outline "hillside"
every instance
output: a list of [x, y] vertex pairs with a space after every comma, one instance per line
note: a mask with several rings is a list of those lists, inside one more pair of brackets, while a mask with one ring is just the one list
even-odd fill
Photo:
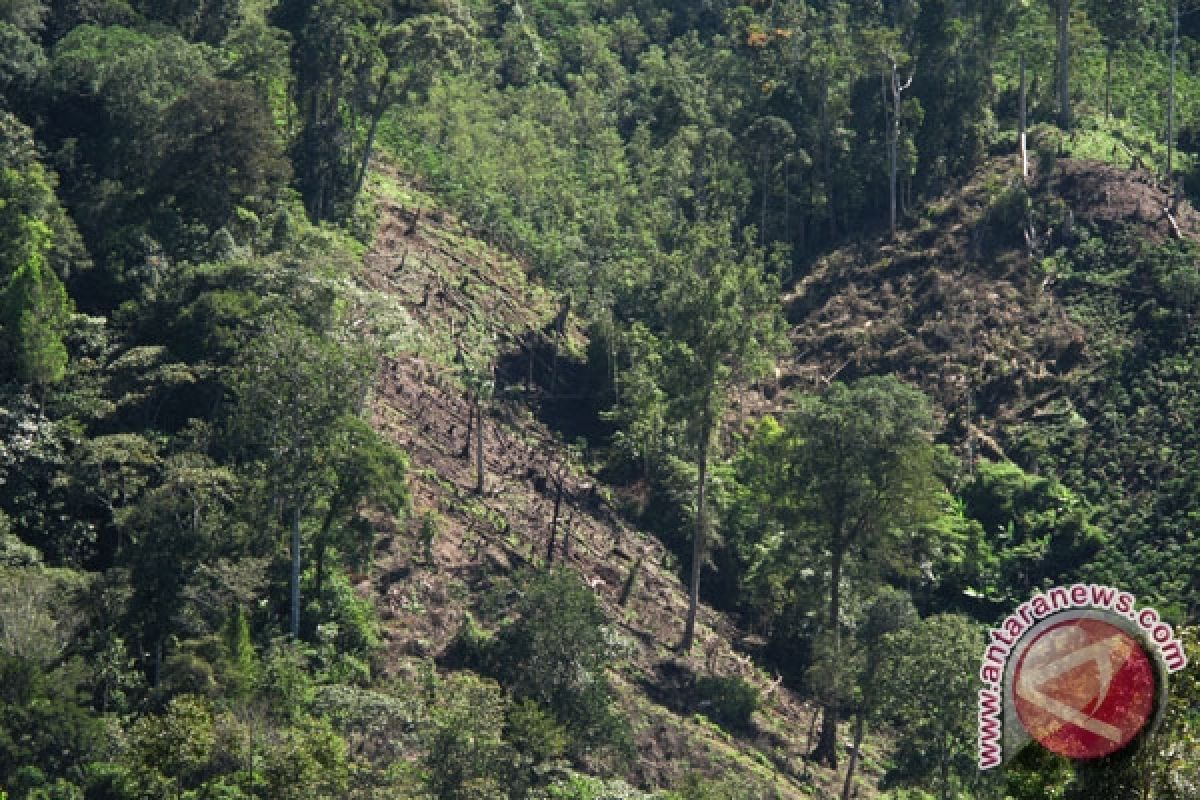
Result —
[[[365, 258], [361, 281], [376, 305], [393, 304], [412, 322], [401, 345], [383, 364], [373, 406], [375, 424], [410, 454], [413, 509], [404, 527], [378, 541], [371, 583], [360, 586], [380, 607], [386, 645], [381, 661], [387, 674], [401, 675], [425, 658], [442, 658], [468, 614], [476, 614], [488, 588], [521, 567], [545, 565], [559, 481], [562, 485], [555, 562], [569, 564], [598, 596], [618, 638], [621, 656], [613, 671], [622, 709], [634, 723], [638, 755], [625, 776], [642, 789], [676, 786], [690, 773], [719, 782], [734, 774], [741, 791], [753, 797], [806, 798], [834, 786], [838, 777], [806, 762], [816, 710], [758, 666], [736, 645], [745, 637], [727, 615], [703, 608], [697, 647], [687, 656], [676, 652], [687, 604], [687, 587], [679, 580], [677, 559], [655, 538], [633, 528], [613, 505], [613, 495], [536, 415], [532, 401], [544, 387], [517, 385], [491, 402], [484, 418], [486, 492], [476, 494], [476, 462], [465, 446], [470, 408], [456, 341], [480, 325], [498, 343], [496, 354], [523, 364], [529, 353], [503, 350], [549, 336], [558, 309], [552, 297], [527, 276], [527, 267], [480, 241], [394, 169], [376, 176], [378, 232]], [[728, 733], [702, 716], [706, 701], [694, 689], [697, 676], [739, 676], [762, 690], [764, 701], [749, 731]], [[561, 359], [576, 360], [584, 342], [572, 320]], [[421, 543], [421, 526], [431, 518], [437, 530], [427, 562]], [[868, 761], [863, 778], [864, 798], [878, 776], [878, 762]], [[537, 374], [548, 376], [550, 364], [537, 364]]]
[[[1191, 799], [1200, 785], [1199, 684], [1190, 672], [1170, 677], [1170, 694], [1143, 692], [1163, 724], [1098, 763], [1072, 763], [1038, 737], [1000, 772], [977, 768], [979, 653], [992, 627], [1033, 593], [1062, 582], [1103, 582], [1138, 595], [1196, 653], [1200, 578], [1200, 17], [1165, 0], [814, 2], [810, 0], [6, 0], [0, 3], [0, 800], [1002, 800]], [[1097, 689], [1094, 704], [1066, 691], [1061, 702], [1098, 720], [1121, 699]], [[1017, 179], [1017, 144], [1028, 139], [1031, 175]]]
[[[373, 578], [358, 589], [375, 597], [384, 619], [385, 668], [390, 675], [408, 675], [423, 658], [442, 659], [487, 589], [522, 567], [545, 565], [559, 479], [563, 481], [555, 558], [577, 570], [598, 597], [625, 644], [614, 671], [623, 709], [635, 723], [639, 756], [625, 776], [641, 788], [673, 786], [693, 770], [714, 780], [733, 772], [754, 783], [749, 796], [812, 797], [814, 791], [841, 791], [837, 776], [806, 760], [819, 710], [751, 661], [742, 643], [753, 640], [731, 617], [704, 607], [697, 651], [682, 657], [674, 650], [687, 606], [677, 560], [658, 539], [639, 531], [614, 501], [623, 489], [606, 486], [537, 413], [546, 398], [555, 340], [565, 372], [587, 347], [584, 335], [571, 318], [559, 338], [555, 325], [560, 306], [519, 261], [500, 254], [394, 168], [373, 178], [379, 226], [360, 280], [373, 306], [403, 318], [396, 351], [385, 360], [373, 404], [374, 423], [412, 456], [413, 512], [404, 527], [378, 541]], [[741, 394], [740, 414], [787, 413], [786, 391], [819, 391], [831, 381], [898, 372], [935, 400], [944, 438], [964, 455], [1005, 461], [1021, 426], [1061, 415], [1064, 402], [1083, 407], [1103, 361], [1075, 304], [1078, 287], [1047, 271], [1023, 234], [996, 213], [1017, 164], [1011, 157], [988, 162], [961, 191], [935, 201], [893, 242], [866, 242], [827, 255], [785, 294], [793, 353], [780, 361], [779, 379], [762, 394]], [[1145, 177], [1107, 164], [1066, 159], [1032, 182], [1031, 207], [1054, 207], [1100, 233], [1133, 228], [1139, 238], [1163, 242], [1175, 236], [1164, 214], [1166, 194]], [[767, 698], [750, 731], [729, 735], [694, 713], [705, 709], [694, 682], [698, 675], [738, 675], [761, 689]], [[514, 378], [488, 403], [484, 431], [486, 491], [478, 495], [474, 443], [467, 445], [471, 403], [464, 352], [481, 345], [490, 349], [486, 362], [516, 364]], [[882, 739], [870, 746], [861, 783], [866, 798], [880, 777]], [[1185, 237], [1200, 237], [1200, 218], [1185, 201], [1173, 215]], [[1068, 234], [1049, 225], [1035, 232], [1045, 248]], [[436, 529], [427, 559], [420, 542], [429, 519]]]

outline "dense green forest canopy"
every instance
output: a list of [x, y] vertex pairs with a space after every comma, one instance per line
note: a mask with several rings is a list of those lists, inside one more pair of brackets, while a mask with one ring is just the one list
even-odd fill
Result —
[[[0, 0], [0, 798], [708, 798], [853, 796], [975, 798], [1200, 797], [1194, 677], [1182, 675], [1159, 733], [1121, 761], [1081, 770], [1032, 750], [1001, 776], [974, 769], [974, 672], [984, 630], [1035, 589], [1076, 578], [1111, 582], [1154, 604], [1189, 637], [1200, 607], [1200, 283], [1192, 197], [1200, 194], [1200, 6], [1181, 0], [705, 0]], [[945, 350], [971, 388], [948, 401], [917, 351], [885, 363], [859, 351], [817, 382], [797, 378], [797, 331], [828, 298], [891, 293], [902, 277], [1002, 280], [1030, 308], [1053, 301], [1074, 326], [1032, 358], [1052, 366], [1024, 384], [1010, 351]], [[440, 526], [455, 513], [482, 519], [508, 543], [504, 562], [479, 557], [428, 614], [461, 622], [451, 639], [397, 659], [373, 587], [427, 586], [458, 541]], [[427, 423], [402, 445], [377, 412], [377, 392], [402, 357], [426, 363], [424, 393], [461, 398], [474, 488], [433, 509], [425, 490], [457, 491], [454, 476], [416, 458], [439, 434]], [[486, 446], [517, 439], [518, 416], [546, 434], [553, 504], [548, 546], [491, 506]], [[367, 278], [391, 213], [430, 233], [464, 271], [438, 277], [408, 309]], [[504, 314], [466, 313], [439, 347], [435, 305], [504, 278], [481, 253], [504, 253], [558, 313], [546, 329], [514, 329]], [[589, 504], [615, 509], [609, 530], [653, 533], [666, 555], [583, 582], [575, 510]], [[650, 768], [657, 707], [745, 754], [731, 775], [700, 762]], [[681, 621], [678, 630], [630, 644], [640, 585], [669, 576], [652, 617]], [[812, 707], [810, 731], [776, 731], [764, 722], [776, 690]], [[754, 670], [736, 675], [713, 667], [726, 639], [753, 640]], [[1065, 166], [1109, 183], [1076, 216]], [[413, 555], [403, 569], [381, 576], [372, 558], [396, 540]], [[398, 245], [384, 253], [402, 290], [421, 259]], [[1110, 192], [1151, 192], [1154, 225], [1125, 208]], [[999, 318], [984, 325], [1022, 358], [1036, 348]], [[956, 310], [912, 296], [910, 321]], [[841, 339], [865, 343], [872, 334], [849, 318]], [[597, 600], [606, 579], [620, 599]]]

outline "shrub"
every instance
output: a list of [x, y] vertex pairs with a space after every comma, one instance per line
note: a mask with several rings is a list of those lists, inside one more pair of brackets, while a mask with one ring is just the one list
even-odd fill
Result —
[[752, 716], [759, 706], [760, 698], [758, 689], [739, 677], [702, 676], [696, 681], [696, 691], [700, 711], [725, 728], [732, 730], [747, 730], [752, 728]]
[[593, 594], [574, 573], [562, 569], [548, 573], [518, 576], [517, 581], [528, 581], [514, 606], [515, 618], [500, 629], [486, 657], [486, 668], [519, 699], [530, 699], [553, 713], [571, 734], [574, 755], [610, 747], [625, 749], [629, 738], [628, 723], [611, 710], [611, 693], [604, 671], [610, 660], [604, 616]]

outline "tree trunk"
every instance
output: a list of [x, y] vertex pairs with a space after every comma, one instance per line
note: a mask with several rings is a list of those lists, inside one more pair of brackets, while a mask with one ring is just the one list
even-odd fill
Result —
[[1170, 68], [1168, 106], [1168, 133], [1167, 176], [1168, 188], [1173, 199], [1175, 194], [1173, 171], [1173, 161], [1175, 133], [1175, 101], [1176, 65], [1179, 35], [1179, 15], [1178, 0], [1175, 1], [1173, 9], [1173, 31]]
[[[837, 769], [837, 727], [839, 712], [839, 699], [835, 679], [828, 702], [825, 706], [818, 743], [813, 755], [814, 760], [832, 769]], [[840, 579], [844, 554], [841, 544], [837, 540], [841, 537], [835, 537], [835, 543], [831, 553], [829, 609], [827, 622], [832, 640], [831, 664], [838, 664], [840, 659]]]
[[866, 658], [867, 663], [862, 686], [863, 691], [862, 702], [856, 713], [853, 747], [849, 757], [846, 777], [843, 789], [842, 800], [851, 800], [853, 788], [853, 780], [860, 758], [860, 752], [865, 736], [865, 723], [874, 706], [874, 691], [876, 668], [880, 655], [874, 647], [868, 647]]
[[1111, 120], [1112, 100], [1112, 67], [1113, 47], [1111, 43], [1106, 43], [1105, 50], [1105, 121]]
[[[688, 653], [694, 643], [695, 623], [697, 612], [701, 567], [705, 549], [706, 523], [706, 484], [712, 422], [707, 418], [709, 413], [706, 409], [702, 425], [698, 461], [697, 513], [694, 534], [688, 609], [681, 650]], [[706, 407], [709, 402], [706, 395]]]
[[482, 496], [486, 490], [485, 473], [485, 467], [483, 418], [484, 412], [482, 400], [476, 395], [476, 423], [475, 427], [476, 443], [475, 453], [477, 478], [476, 485], [476, 492]]
[[826, 212], [828, 220], [830, 241], [834, 241], [837, 237], [837, 230], [833, 186], [832, 163], [831, 155], [832, 145], [832, 135], [830, 128], [828, 104], [829, 84], [827, 68], [822, 71], [820, 78], [819, 123], [821, 134], [821, 149], [822, 181], [824, 185]]
[[1058, 62], [1058, 84], [1060, 127], [1064, 130], [1070, 130], [1072, 125], [1072, 119], [1069, 89], [1069, 73], [1070, 49], [1069, 30], [1070, 0], [1058, 0], [1057, 38]]
[[902, 107], [902, 96], [912, 83], [912, 75], [906, 82], [901, 83], [897, 61], [893, 58], [891, 62], [891, 92], [893, 106], [888, 141], [889, 168], [889, 220], [891, 237], [895, 239], [897, 224], [897, 187], [898, 165], [898, 144], [900, 129], [900, 122]]
[[1020, 59], [1020, 74], [1018, 120], [1019, 134], [1019, 141], [1022, 175], [1023, 180], [1028, 179], [1029, 170], [1028, 161], [1027, 132], [1027, 101], [1025, 56], [1022, 52]]
[[299, 634], [300, 614], [300, 577], [301, 555], [300, 551], [301, 541], [301, 516], [299, 504], [293, 510], [293, 519], [291, 539], [291, 567], [290, 632], [293, 640], [297, 639]]
[[565, 476], [559, 475], [556, 484], [556, 490], [553, 513], [552, 522], [550, 530], [549, 542], [546, 555], [546, 564], [549, 568], [552, 564], [556, 540], [565, 480]]
[[466, 438], [461, 456], [469, 462], [471, 450], [472, 438], [474, 433], [476, 401], [474, 394], [468, 393], [467, 401], [468, 405], [468, 427], [466, 433]]
[[375, 108], [372, 113], [371, 119], [362, 157], [349, 207], [353, 208], [363, 188], [368, 170], [379, 123], [387, 107], [386, 99], [388, 87], [392, 74], [389, 68], [382, 77]]
[[898, 112], [898, 97], [895, 97], [896, 108], [894, 109], [888, 145], [889, 165], [889, 228], [891, 236], [894, 240], [896, 233], [897, 200], [898, 144], [899, 127]]
[[845, 780], [842, 795], [842, 800], [851, 800], [853, 789], [853, 780], [859, 759], [859, 753], [864, 737], [866, 709], [859, 710], [856, 716], [853, 747], [849, 755]]

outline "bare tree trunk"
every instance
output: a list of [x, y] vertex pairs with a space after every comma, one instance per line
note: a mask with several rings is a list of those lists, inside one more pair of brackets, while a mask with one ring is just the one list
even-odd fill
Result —
[[829, 78], [826, 67], [820, 75], [819, 126], [821, 130], [821, 147], [822, 181], [824, 186], [826, 205], [826, 213], [828, 217], [830, 241], [837, 240], [837, 229], [833, 188], [831, 151], [832, 147], [832, 134], [830, 128], [828, 104], [829, 84]]
[[856, 716], [853, 746], [849, 756], [846, 775], [842, 795], [842, 800], [851, 800], [853, 789], [853, 780], [859, 759], [859, 753], [864, 737], [866, 709], [862, 709]]
[[693, 547], [688, 609], [681, 649], [684, 653], [690, 650], [694, 642], [695, 624], [698, 606], [698, 598], [701, 569], [705, 548], [706, 526], [706, 483], [712, 424], [708, 417], [708, 400], [706, 396], [705, 418], [702, 424], [698, 463], [697, 510], [693, 541]]
[[552, 521], [550, 528], [549, 544], [547, 549], [546, 562], [547, 567], [552, 565], [560, 515], [561, 503], [563, 496], [565, 476], [560, 473], [557, 477], [556, 484], [556, 490]]
[[1018, 112], [1019, 141], [1022, 175], [1022, 180], [1027, 180], [1029, 172], [1028, 161], [1027, 132], [1027, 103], [1025, 55], [1021, 53], [1020, 60], [1019, 107]]
[[1167, 180], [1171, 197], [1174, 198], [1175, 190], [1173, 171], [1173, 160], [1175, 141], [1175, 103], [1176, 65], [1179, 35], [1179, 15], [1178, 0], [1175, 1], [1173, 9], [1173, 31], [1170, 68], [1168, 106], [1168, 131]]
[[1070, 47], [1069, 30], [1070, 0], [1058, 0], [1057, 38], [1058, 52], [1058, 83], [1060, 126], [1063, 130], [1070, 130], [1072, 125], [1072, 117], [1069, 90], [1069, 75]]
[[[817, 746], [813, 754], [814, 760], [832, 769], [837, 769], [837, 729], [840, 701], [835, 680], [831, 690], [831, 694], [825, 707]], [[830, 577], [831, 582], [828, 615], [828, 623], [833, 649], [830, 662], [837, 666], [840, 659], [840, 633], [839, 629], [840, 609], [840, 579], [844, 554], [839, 538], [835, 536], [835, 542], [831, 554]]]
[[484, 432], [483, 428], [484, 422], [484, 410], [482, 401], [477, 394], [476, 399], [476, 423], [475, 427], [476, 441], [475, 455], [476, 461], [476, 492], [481, 495], [485, 492], [486, 486], [485, 475]]
[[290, 633], [293, 640], [298, 639], [300, 623], [300, 595], [301, 539], [301, 517], [300, 506], [298, 503], [293, 510], [291, 542], [291, 586], [290, 609]]
[[468, 393], [467, 401], [468, 403], [468, 427], [466, 433], [466, 438], [462, 453], [463, 458], [469, 462], [471, 450], [472, 440], [474, 433], [476, 400], [473, 393]]
[[381, 82], [375, 108], [372, 113], [367, 137], [353, 192], [350, 199], [350, 206], [352, 209], [363, 188], [368, 170], [379, 123], [387, 107], [386, 99], [388, 86], [392, 76], [390, 67], [384, 74]]
[[1105, 121], [1111, 120], [1112, 102], [1112, 69], [1113, 47], [1110, 43], [1106, 43], [1105, 52]]
[[898, 143], [900, 131], [900, 122], [902, 107], [902, 95], [910, 87], [914, 76], [909, 76], [908, 80], [901, 83], [898, 66], [896, 59], [891, 58], [891, 88], [893, 107], [888, 142], [889, 165], [890, 169], [889, 180], [889, 217], [891, 238], [895, 239], [897, 224], [897, 185], [898, 163]]

